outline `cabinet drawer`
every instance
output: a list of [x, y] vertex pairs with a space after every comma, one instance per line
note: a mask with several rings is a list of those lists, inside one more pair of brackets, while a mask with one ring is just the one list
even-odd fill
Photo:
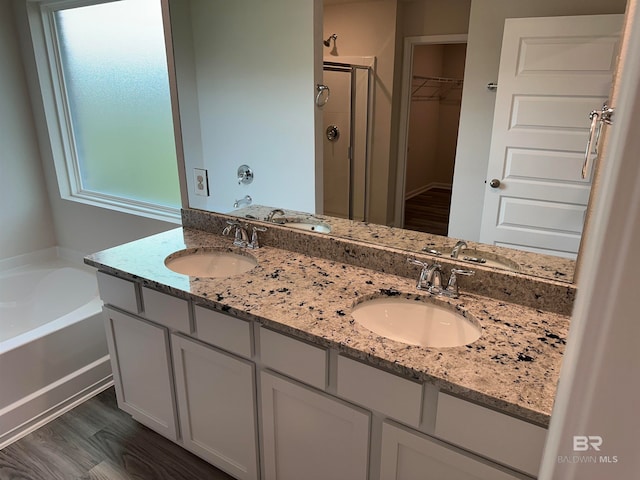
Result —
[[104, 303], [132, 313], [139, 313], [138, 303], [136, 293], [136, 285], [134, 282], [116, 277], [102, 272], [97, 272], [97, 279], [100, 296]]
[[322, 349], [261, 327], [260, 332], [260, 349], [262, 362], [268, 367], [315, 387], [324, 390], [327, 383], [327, 351]]
[[421, 418], [423, 391], [422, 385], [339, 355], [338, 364], [337, 395], [377, 411], [403, 422], [415, 426], [419, 426]]
[[440, 392], [438, 398], [435, 433], [437, 437], [505, 464], [534, 476], [538, 473], [546, 436], [547, 430], [543, 428]]
[[161, 324], [171, 329], [180, 331], [189, 334], [191, 329], [189, 320], [188, 301], [181, 299], [144, 287], [142, 289], [144, 313], [145, 317], [150, 320]]
[[249, 322], [215, 311], [201, 307], [195, 305], [194, 312], [197, 337], [201, 340], [210, 344], [247, 358], [250, 358], [252, 354], [250, 330], [251, 326]]

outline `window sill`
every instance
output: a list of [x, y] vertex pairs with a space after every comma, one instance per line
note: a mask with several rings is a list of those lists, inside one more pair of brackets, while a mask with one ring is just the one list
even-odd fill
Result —
[[181, 213], [179, 208], [175, 208], [151, 204], [130, 199], [105, 195], [93, 192], [88, 192], [84, 191], [68, 195], [62, 195], [62, 199], [66, 200], [133, 215], [180, 225], [181, 223]]

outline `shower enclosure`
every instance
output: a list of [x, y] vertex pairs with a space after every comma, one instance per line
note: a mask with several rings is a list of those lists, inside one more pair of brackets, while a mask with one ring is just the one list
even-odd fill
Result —
[[323, 65], [323, 83], [330, 88], [330, 96], [323, 108], [323, 191], [324, 197], [323, 214], [360, 221], [367, 221], [368, 189], [368, 174], [370, 109], [372, 84], [372, 69], [368, 66], [325, 61]]

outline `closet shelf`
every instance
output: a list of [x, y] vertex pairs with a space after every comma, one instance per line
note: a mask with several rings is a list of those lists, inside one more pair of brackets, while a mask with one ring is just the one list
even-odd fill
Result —
[[411, 97], [412, 101], [438, 101], [446, 99], [447, 95], [453, 90], [458, 90], [462, 89], [463, 83], [463, 79], [458, 79], [442, 77], [413, 75], [412, 80], [412, 90]]

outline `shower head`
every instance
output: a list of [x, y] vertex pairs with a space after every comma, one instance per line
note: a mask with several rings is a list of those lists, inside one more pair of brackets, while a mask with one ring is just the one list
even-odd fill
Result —
[[323, 44], [327, 47], [329, 47], [332, 39], [334, 40], [334, 44], [337, 38], [337, 34], [333, 33], [335, 34], [331, 34], [327, 39], [323, 41]]

